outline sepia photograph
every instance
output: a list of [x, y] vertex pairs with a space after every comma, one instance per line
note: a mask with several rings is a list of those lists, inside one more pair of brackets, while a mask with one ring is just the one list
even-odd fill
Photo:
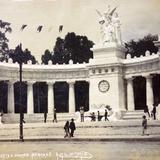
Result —
[[0, 160], [117, 160], [160, 160], [160, 17], [160, 0], [43, 0], [0, 0]]

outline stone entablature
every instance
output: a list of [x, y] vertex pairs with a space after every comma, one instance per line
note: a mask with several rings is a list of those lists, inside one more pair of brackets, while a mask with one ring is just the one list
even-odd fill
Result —
[[124, 75], [125, 77], [142, 76], [145, 74], [159, 74], [160, 72], [160, 54], [158, 53], [156, 54], [154, 53], [150, 55], [149, 51], [146, 51], [146, 55], [144, 56], [137, 57], [131, 58], [129, 55], [127, 59], [123, 60], [123, 62], [124, 68], [123, 66]]
[[[121, 74], [125, 78], [127, 77], [140, 76], [147, 73], [148, 74], [159, 74], [160, 72], [160, 54], [151, 54], [147, 51], [145, 56], [131, 58], [128, 54], [126, 59], [122, 59], [116, 63], [111, 61], [103, 63], [100, 63], [94, 62], [94, 59], [91, 60], [91, 63], [80, 64], [76, 64], [50, 65], [52, 64], [44, 65], [39, 65], [37, 64], [33, 65], [29, 63], [30, 64], [23, 64], [23, 81], [27, 81], [31, 80], [36, 81], [49, 81], [47, 80], [63, 81], [68, 79], [81, 80], [87, 80], [91, 77], [101, 76], [106, 75], [111, 76], [114, 74]], [[11, 58], [8, 63], [4, 62], [0, 62], [0, 80], [10, 80], [19, 81], [19, 65], [16, 63], [12, 63], [12, 62]]]
[[[83, 80], [87, 79], [89, 74], [88, 72], [89, 72], [86, 66], [86, 64], [64, 65], [40, 65], [34, 64], [36, 65], [27, 64], [23, 64], [23, 72], [22, 77], [23, 75], [23, 81], [27, 81], [31, 80], [38, 81], [45, 81], [50, 80], [63, 81], [68, 79]], [[0, 79], [3, 80], [13, 80], [13, 79], [18, 81], [19, 79], [19, 65], [14, 63], [8, 63], [0, 62]]]

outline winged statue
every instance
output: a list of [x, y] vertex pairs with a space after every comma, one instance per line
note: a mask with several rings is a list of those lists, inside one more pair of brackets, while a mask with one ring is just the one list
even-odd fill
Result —
[[114, 7], [111, 11], [109, 4], [108, 6], [108, 10], [103, 13], [102, 13], [97, 9], [96, 8], [96, 13], [97, 13], [99, 17], [100, 31], [102, 36], [101, 39], [102, 43], [111, 42], [117, 42], [115, 41], [119, 42], [121, 41], [120, 34], [120, 26], [119, 22], [120, 22], [117, 15], [118, 15], [116, 11], [117, 7], [118, 6]]

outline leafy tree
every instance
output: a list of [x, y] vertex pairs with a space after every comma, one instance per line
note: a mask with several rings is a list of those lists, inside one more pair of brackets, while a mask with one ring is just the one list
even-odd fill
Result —
[[131, 54], [131, 57], [135, 57], [133, 56], [139, 57], [141, 55], [145, 55], [145, 53], [147, 50], [151, 52], [152, 53], [157, 53], [158, 49], [154, 44], [154, 43], [152, 42], [157, 40], [157, 36], [149, 34], [143, 38], [138, 40], [139, 41], [132, 40], [126, 43], [125, 44], [126, 51], [126, 55], [129, 54]]
[[93, 52], [89, 49], [93, 47], [93, 42], [89, 40], [88, 39], [86, 36], [81, 36], [77, 35], [76, 37], [76, 34], [72, 32], [73, 33], [68, 33], [65, 38], [64, 48], [66, 48], [67, 49], [69, 53], [67, 54], [71, 53], [70, 56], [70, 57], [73, 61], [73, 63], [77, 63], [77, 62], [79, 63], [88, 62], [90, 58], [93, 58]]
[[11, 33], [12, 30], [10, 26], [10, 23], [2, 21], [1, 19], [0, 21], [0, 61], [2, 61], [8, 58], [8, 56], [7, 56], [9, 51], [8, 42], [9, 41], [7, 37], [6, 36], [7, 33]]
[[57, 64], [64, 64], [62, 63], [68, 64], [71, 59], [73, 60], [73, 63], [79, 63], [88, 62], [90, 58], [93, 58], [93, 52], [89, 49], [92, 48], [94, 43], [91, 41], [85, 36], [76, 35], [74, 32], [71, 32], [66, 35], [64, 39], [63, 39], [59, 37], [57, 38], [53, 52], [54, 53], [52, 53], [47, 50], [47, 54], [45, 50], [45, 52], [43, 56], [42, 57], [42, 62], [45, 64], [49, 63], [48, 62], [48, 60], [52, 60], [53, 64], [59, 63]]
[[47, 64], [49, 60], [53, 59], [52, 58], [52, 55], [50, 51], [48, 49], [46, 50], [45, 51], [44, 55], [42, 55], [41, 59], [44, 64]]
[[23, 63], [27, 64], [27, 61], [31, 60], [32, 62], [32, 64], [36, 64], [37, 61], [36, 60], [34, 56], [30, 54], [32, 53], [27, 49], [26, 48], [23, 52], [22, 50], [20, 54], [19, 51], [19, 46], [17, 46], [14, 51], [13, 49], [11, 50], [9, 50], [9, 57], [13, 59], [13, 62], [18, 62], [19, 58], [21, 57], [21, 58], [23, 62]]
[[54, 53], [52, 58], [53, 64], [57, 64], [55, 63], [61, 64], [66, 63], [66, 65], [69, 61], [69, 59], [71, 59], [69, 52], [67, 49], [68, 48], [64, 48], [65, 40], [60, 38], [61, 37], [58, 37], [54, 48]]

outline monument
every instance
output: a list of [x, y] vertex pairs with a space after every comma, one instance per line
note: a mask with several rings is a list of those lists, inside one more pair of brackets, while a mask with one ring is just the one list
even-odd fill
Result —
[[[123, 68], [122, 61], [125, 57], [124, 52], [124, 48], [122, 44], [120, 26], [120, 21], [118, 15], [116, 11], [116, 7], [111, 10], [109, 5], [108, 10], [102, 14], [97, 10], [96, 10], [99, 16], [100, 16], [99, 21], [100, 26], [101, 38], [99, 43], [94, 45], [92, 49], [93, 51], [94, 58], [90, 62], [90, 68], [91, 66], [92, 70], [90, 73], [90, 104], [90, 108], [92, 111], [92, 106], [98, 106], [101, 104], [106, 104], [110, 106], [114, 111], [120, 113], [126, 110], [125, 108], [124, 89], [124, 82], [122, 68]], [[94, 69], [96, 65], [96, 73], [94, 73]]]
[[[46, 88], [46, 106], [48, 113], [48, 119], [53, 120], [53, 109], [56, 107], [56, 109], [60, 108], [61, 106], [55, 106], [56, 102], [55, 95], [56, 97], [55, 87], [57, 83], [66, 83], [68, 95], [63, 113], [58, 113], [58, 118], [65, 120], [71, 117], [75, 118], [76, 112], [79, 111], [80, 106], [76, 102], [76, 83], [83, 82], [83, 85], [88, 87], [87, 106], [83, 105], [85, 110], [90, 112], [94, 111], [103, 110], [104, 112], [106, 106], [112, 109], [112, 112], [116, 118], [122, 118], [124, 114], [131, 112], [136, 112], [136, 110], [143, 110], [145, 105], [151, 106], [157, 98], [160, 103], [160, 89], [156, 95], [154, 91], [155, 82], [152, 78], [160, 79], [160, 70], [159, 66], [160, 62], [160, 40], [153, 42], [159, 49], [157, 54], [146, 51], [145, 56], [136, 57], [132, 58], [129, 54], [125, 56], [125, 49], [122, 42], [121, 35], [121, 25], [119, 16], [117, 12], [117, 7], [112, 8], [108, 6], [107, 10], [102, 13], [100, 11], [96, 10], [99, 16], [99, 21], [101, 37], [99, 42], [93, 46], [93, 59], [90, 59], [89, 63], [78, 64], [74, 64], [71, 59], [69, 64], [53, 65], [51, 60], [47, 62], [49, 65], [33, 64], [29, 60], [27, 64], [23, 64], [23, 80], [26, 85], [26, 97], [27, 105], [26, 103], [27, 112], [25, 118], [27, 122], [43, 121], [43, 114], [41, 111], [37, 111], [34, 98], [34, 87], [37, 82], [45, 84]], [[14, 85], [19, 81], [19, 67], [17, 63], [13, 63], [13, 59], [9, 59], [8, 62], [0, 62], [0, 78], [7, 89], [6, 98], [3, 97], [5, 113], [2, 118], [6, 122], [19, 122], [19, 114], [16, 114], [15, 108], [15, 89]], [[137, 107], [135, 96], [134, 83], [137, 78], [141, 78], [145, 84], [144, 91], [144, 102], [140, 104], [142, 105]], [[2, 105], [2, 97], [0, 102]]]

